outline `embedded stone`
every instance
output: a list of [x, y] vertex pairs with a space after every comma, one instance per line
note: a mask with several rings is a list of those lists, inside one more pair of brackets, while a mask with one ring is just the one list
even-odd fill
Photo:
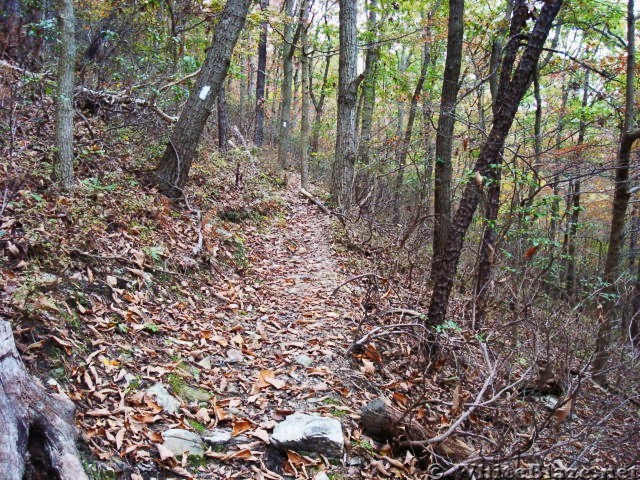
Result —
[[283, 451], [290, 450], [316, 453], [331, 457], [341, 457], [344, 450], [344, 439], [341, 424], [337, 419], [305, 414], [294, 414], [287, 417], [284, 421], [277, 424], [271, 437], [271, 444], [276, 448]]

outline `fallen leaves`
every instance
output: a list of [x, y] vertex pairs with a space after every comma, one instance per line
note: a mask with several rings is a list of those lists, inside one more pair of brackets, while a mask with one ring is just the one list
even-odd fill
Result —
[[276, 378], [276, 375], [274, 371], [269, 369], [264, 369], [259, 372], [258, 378], [254, 385], [254, 392], [271, 386], [279, 390], [283, 389], [286, 385], [286, 381]]

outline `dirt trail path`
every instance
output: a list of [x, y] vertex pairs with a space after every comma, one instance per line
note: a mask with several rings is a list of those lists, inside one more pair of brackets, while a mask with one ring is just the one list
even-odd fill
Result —
[[[213, 355], [213, 372], [218, 373], [218, 402], [237, 423], [248, 418], [255, 428], [269, 431], [277, 423], [293, 412], [316, 413], [339, 417], [347, 431], [353, 427], [361, 404], [352, 396], [354, 383], [362, 374], [354, 370], [345, 357], [345, 350], [352, 340], [352, 319], [356, 314], [347, 289], [332, 297], [332, 293], [344, 280], [331, 240], [332, 219], [321, 212], [298, 194], [298, 186], [294, 178], [282, 196], [287, 203], [283, 218], [270, 221], [265, 229], [260, 227], [249, 234], [246, 246], [250, 266], [245, 272], [239, 297], [226, 307], [231, 314], [227, 317], [226, 334], [229, 348], [219, 348], [218, 355]], [[247, 478], [247, 465], [235, 460], [213, 467], [212, 478], [217, 478], [215, 470], [222, 469], [228, 477]], [[278, 469], [277, 461], [265, 454], [252, 467]], [[253, 444], [237, 446], [256, 452], [265, 452], [265, 445], [253, 438]], [[333, 471], [346, 473], [345, 467], [327, 465]], [[213, 330], [221, 331], [220, 325], [212, 325]], [[233, 448], [224, 454], [233, 453]]]

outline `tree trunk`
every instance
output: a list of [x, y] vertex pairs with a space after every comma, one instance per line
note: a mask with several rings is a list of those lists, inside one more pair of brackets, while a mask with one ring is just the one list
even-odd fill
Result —
[[304, 0], [302, 5], [301, 20], [302, 25], [301, 40], [302, 47], [301, 58], [301, 84], [302, 89], [301, 114], [301, 132], [300, 139], [301, 157], [300, 161], [301, 179], [301, 186], [304, 190], [308, 189], [309, 175], [309, 129], [310, 87], [310, 62], [308, 54], [308, 39], [309, 17], [311, 5], [309, 0]]
[[189, 170], [196, 154], [198, 145], [207, 120], [225, 79], [234, 47], [245, 21], [252, 0], [228, 0], [220, 16], [204, 64], [171, 136], [163, 156], [159, 161], [156, 171], [156, 178], [160, 191], [170, 197], [176, 198], [181, 196], [188, 177]]
[[427, 31], [424, 42], [420, 74], [411, 99], [409, 114], [405, 131], [399, 147], [397, 158], [398, 168], [398, 174], [396, 177], [396, 183], [394, 191], [394, 223], [397, 224], [401, 221], [400, 209], [401, 193], [404, 180], [404, 171], [406, 166], [406, 162], [410, 146], [413, 129], [418, 108], [418, 102], [422, 94], [423, 87], [428, 67], [431, 61], [430, 40], [430, 36]]
[[431, 267], [431, 283], [433, 284], [436, 276], [440, 269], [439, 265], [444, 259], [451, 212], [452, 145], [455, 122], [455, 111], [459, 85], [462, 56], [464, 0], [449, 0], [449, 12], [447, 46], [447, 50], [443, 80], [440, 110], [436, 139], [435, 165], [434, 200], [434, 216], [433, 255]]
[[225, 88], [224, 85], [220, 87], [217, 103], [217, 115], [218, 119], [217, 123], [218, 131], [218, 140], [219, 148], [223, 153], [229, 150], [228, 140], [228, 134], [229, 130], [228, 121], [228, 113]]
[[7, 0], [0, 3], [0, 11], [4, 10], [4, 21], [0, 23], [0, 58], [12, 58], [12, 49], [19, 45], [19, 24], [20, 4], [20, 0]]
[[[326, 99], [326, 92], [331, 59], [331, 55], [325, 55], [325, 63], [322, 83], [320, 90], [320, 96], [316, 102], [312, 87], [310, 84], [310, 95], [314, 105], [315, 113], [313, 125], [312, 129], [311, 152], [312, 155], [318, 153], [320, 133], [323, 111], [324, 113], [324, 106]], [[312, 77], [308, 80], [312, 83]]]
[[73, 101], [75, 58], [76, 49], [75, 38], [75, 14], [72, 0], [60, 0], [59, 7], [59, 18], [60, 42], [61, 48], [58, 69], [57, 109], [56, 120], [56, 169], [55, 176], [65, 190], [72, 189], [74, 176], [73, 169], [73, 118], [74, 112]]
[[357, 156], [358, 161], [364, 165], [369, 165], [369, 156], [373, 119], [373, 115], [375, 104], [375, 95], [377, 68], [380, 52], [380, 47], [377, 43], [378, 38], [377, 31], [377, 22], [378, 0], [370, 0], [368, 8], [369, 12], [368, 19], [369, 43], [366, 50], [365, 59], [365, 76], [362, 83], [361, 93], [362, 103], [361, 117]]
[[[496, 255], [497, 232], [495, 227], [495, 223], [498, 217], [500, 203], [501, 177], [502, 171], [500, 167], [495, 166], [487, 172], [483, 233], [479, 256], [478, 271], [475, 286], [475, 315], [473, 325], [474, 329], [480, 328], [484, 321], [491, 289], [491, 274]], [[504, 37], [507, 32], [499, 31], [492, 44], [489, 67], [491, 75], [489, 82], [491, 97], [492, 117], [495, 117], [499, 82], [498, 82], [501, 57], [504, 47]], [[511, 15], [512, 0], [507, 0], [507, 10], [505, 14], [507, 21]], [[499, 151], [499, 156], [503, 157], [503, 151]]]
[[339, 0], [339, 36], [340, 40], [337, 123], [335, 155], [335, 159], [332, 170], [331, 190], [338, 207], [342, 212], [346, 212], [350, 206], [352, 198], [352, 187], [356, 155], [355, 120], [358, 84], [363, 79], [362, 75], [358, 77], [356, 72], [357, 62], [357, 3], [351, 0]]
[[576, 283], [576, 239], [578, 227], [580, 208], [581, 187], [579, 178], [582, 155], [581, 147], [584, 143], [587, 124], [584, 118], [584, 112], [588, 105], [589, 75], [588, 69], [585, 73], [579, 128], [577, 143], [576, 160], [577, 168], [576, 175], [577, 177], [573, 184], [573, 189], [570, 201], [570, 210], [567, 243], [567, 260], [565, 280], [565, 286], [567, 295], [571, 296], [575, 295]]
[[[492, 166], [501, 164], [500, 154], [522, 98], [530, 84], [530, 80], [553, 22], [562, 4], [562, 0], [551, 0], [545, 3], [529, 36], [524, 52], [514, 72], [514, 66], [520, 44], [518, 36], [525, 24], [528, 13], [526, 0], [517, 0], [511, 22], [510, 39], [505, 52], [497, 95], [496, 112], [491, 131], [482, 148], [474, 169], [477, 173], [486, 176]], [[433, 271], [434, 287], [429, 308], [427, 323], [432, 326], [443, 323], [461, 252], [466, 234], [481, 196], [481, 186], [472, 181], [467, 183], [462, 196], [459, 207], [453, 219], [445, 242], [446, 246], [442, 260]]]
[[565, 284], [566, 294], [570, 297], [575, 294], [576, 282], [576, 238], [577, 234], [580, 208], [581, 186], [580, 180], [576, 179], [573, 184], [573, 189], [571, 195], [569, 211], [570, 209], [567, 242], [567, 262], [565, 278]]
[[295, 49], [293, 38], [293, 31], [294, 27], [292, 19], [294, 12], [294, 0], [286, 0], [285, 9], [287, 18], [284, 29], [284, 41], [282, 49], [282, 61], [283, 71], [281, 87], [281, 99], [280, 116], [278, 140], [278, 160], [281, 168], [285, 170], [288, 166], [289, 158], [291, 123], [291, 113], [293, 70], [293, 64], [292, 60]]
[[[414, 420], [412, 416], [385, 403], [383, 399], [374, 399], [363, 408], [360, 422], [364, 433], [381, 442], [392, 441], [420, 441], [429, 440], [437, 435], [435, 429], [428, 428]], [[473, 454], [473, 449], [461, 441], [453, 437], [449, 437], [432, 447], [440, 455], [445, 457], [454, 462], [462, 461]]]
[[256, 101], [254, 142], [256, 146], [261, 147], [264, 141], [264, 112], [267, 58], [268, 19], [266, 17], [269, 5], [269, 0], [261, 0], [260, 5], [262, 14], [265, 16], [260, 25], [260, 33], [258, 51], [258, 62], [256, 78]]
[[24, 480], [30, 478], [30, 471], [38, 474], [38, 478], [58, 478], [62, 480], [89, 480], [82, 466], [76, 446], [76, 431], [74, 421], [74, 404], [64, 394], [51, 394], [36, 380], [27, 373], [16, 349], [10, 324], [6, 321], [0, 319], [0, 418], [2, 418], [2, 433], [0, 437], [0, 477], [4, 480]]
[[[615, 284], [620, 262], [620, 254], [623, 243], [623, 238], [625, 218], [630, 196], [629, 189], [629, 172], [631, 156], [631, 148], [636, 140], [640, 138], [640, 128], [632, 129], [634, 119], [635, 85], [635, 33], [634, 0], [628, 0], [627, 21], [627, 51], [625, 112], [617, 163], [611, 225], [604, 274], [604, 281], [608, 284], [606, 288], [609, 298], [616, 293]], [[604, 308], [605, 314], [604, 321], [600, 323], [596, 342], [596, 349], [593, 365], [594, 379], [601, 384], [605, 383], [607, 375], [606, 368], [611, 354], [610, 349], [612, 329], [616, 316], [615, 302], [609, 300]]]

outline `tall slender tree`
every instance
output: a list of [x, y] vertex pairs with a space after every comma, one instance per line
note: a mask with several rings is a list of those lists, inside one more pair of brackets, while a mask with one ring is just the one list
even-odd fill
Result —
[[74, 77], [76, 48], [75, 37], [75, 14], [72, 0], [59, 0], [58, 20], [60, 32], [60, 55], [58, 63], [58, 80], [56, 126], [56, 164], [55, 175], [64, 189], [70, 189], [73, 185], [73, 120], [74, 110], [73, 106], [74, 92]]
[[170, 197], [176, 198], [181, 196], [205, 125], [225, 79], [233, 50], [246, 19], [252, 0], [228, 0], [221, 14], [213, 35], [211, 44], [200, 73], [176, 124], [164, 153], [159, 162], [156, 171], [156, 178], [160, 191]]
[[291, 123], [291, 114], [293, 71], [293, 57], [295, 50], [295, 43], [297, 39], [294, 33], [295, 28], [293, 20], [295, 5], [295, 0], [285, 0], [285, 5], [286, 23], [284, 27], [284, 31], [282, 51], [282, 59], [283, 73], [281, 83], [281, 99], [278, 138], [278, 160], [281, 168], [284, 169], [288, 166], [289, 158]]
[[365, 61], [365, 70], [361, 88], [361, 94], [362, 104], [360, 126], [357, 155], [358, 161], [364, 165], [369, 163], [371, 136], [376, 94], [375, 96], [378, 68], [378, 63], [380, 55], [380, 46], [378, 42], [378, 0], [369, 0], [368, 5], [368, 43], [366, 48]]
[[[529, 12], [526, 0], [516, 0], [512, 16], [509, 39], [505, 51], [500, 74], [500, 81], [496, 97], [497, 101], [492, 127], [488, 137], [483, 145], [473, 170], [479, 175], [486, 176], [492, 165], [501, 163], [500, 153], [517, 112], [520, 102], [531, 82], [531, 78], [555, 18], [562, 4], [562, 0], [548, 0], [543, 6], [528, 37], [524, 50], [520, 56], [518, 54], [522, 45], [520, 35], [525, 28]], [[432, 267], [432, 275], [434, 286], [427, 317], [427, 324], [436, 325], [443, 323], [446, 314], [448, 303], [465, 237], [481, 196], [482, 184], [472, 181], [467, 183], [458, 208], [452, 220], [445, 242], [445, 248], [442, 260]]]
[[269, 0], [260, 0], [261, 13], [265, 16], [261, 22], [260, 29], [260, 33], [258, 49], [258, 61], [256, 77], [256, 102], [255, 121], [254, 142], [256, 146], [261, 147], [264, 141], [264, 131], [265, 91], [266, 79], [267, 57], [268, 21], [266, 17], [269, 5]]
[[300, 54], [301, 66], [301, 87], [302, 91], [300, 144], [301, 154], [300, 162], [301, 182], [302, 188], [307, 189], [309, 180], [309, 138], [310, 124], [309, 120], [310, 98], [310, 73], [309, 42], [308, 37], [310, 9], [313, 6], [311, 0], [303, 0], [301, 16], [301, 50]]
[[358, 84], [364, 79], [363, 75], [357, 76], [357, 2], [350, 0], [339, 0], [339, 28], [340, 50], [339, 56], [338, 103], [336, 138], [335, 159], [332, 170], [331, 191], [340, 210], [345, 212], [349, 209], [352, 198], [352, 187], [356, 156], [356, 127], [355, 122]]
[[431, 62], [431, 53], [430, 36], [427, 29], [425, 32], [425, 37], [422, 52], [421, 67], [419, 76], [411, 99], [408, 119], [403, 136], [402, 136], [397, 154], [398, 173], [396, 177], [396, 182], [394, 190], [394, 223], [399, 223], [400, 219], [400, 202], [404, 180], [404, 176], [408, 154], [410, 148], [414, 125], [418, 109], [418, 103], [422, 93], [428, 67]]
[[[635, 76], [636, 72], [635, 43], [635, 23], [634, 0], [628, 0], [627, 11], [627, 53], [625, 103], [625, 110], [616, 167], [612, 217], [609, 238], [609, 243], [604, 272], [604, 280], [607, 284], [607, 291], [610, 299], [615, 293], [615, 284], [619, 271], [621, 251], [624, 239], [624, 232], [625, 218], [630, 196], [629, 187], [629, 174], [631, 158], [631, 149], [635, 141], [640, 139], [640, 128], [634, 123], [635, 107]], [[596, 349], [593, 365], [594, 379], [602, 384], [606, 382], [607, 374], [606, 368], [611, 354], [610, 350], [612, 329], [616, 318], [614, 306], [611, 301], [605, 311], [604, 321], [600, 323], [596, 343]]]
[[459, 88], [459, 81], [462, 58], [463, 34], [464, 0], [449, 0], [449, 15], [448, 24], [447, 47], [440, 108], [436, 138], [435, 157], [434, 202], [434, 212], [435, 218], [433, 240], [433, 257], [431, 275], [432, 284], [438, 272], [440, 262], [444, 259], [451, 214], [451, 199], [452, 151], [456, 104]]

